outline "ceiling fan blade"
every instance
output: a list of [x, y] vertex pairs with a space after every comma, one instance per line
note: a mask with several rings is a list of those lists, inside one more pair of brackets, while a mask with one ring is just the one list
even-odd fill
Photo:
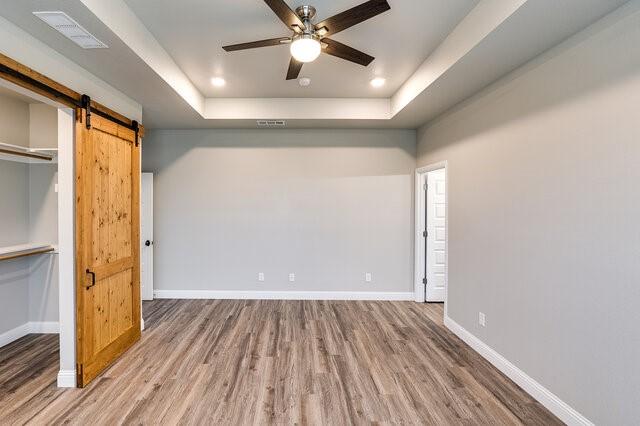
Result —
[[285, 25], [289, 28], [297, 32], [301, 32], [305, 27], [302, 21], [298, 15], [282, 0], [264, 0], [265, 2]]
[[226, 51], [229, 52], [233, 51], [250, 49], [263, 47], [276, 46], [292, 41], [289, 37], [279, 37], [281, 38], [276, 38], [238, 44], [225, 46], [221, 47]]
[[315, 25], [316, 30], [321, 30], [324, 28], [325, 33], [324, 36], [332, 35], [358, 24], [386, 11], [391, 8], [387, 1], [388, 0], [371, 0], [366, 2], [329, 18]]
[[288, 80], [297, 79], [304, 63], [302, 62], [297, 61], [296, 59], [292, 57], [290, 61], [289, 67], [287, 73], [286, 80]]
[[323, 50], [324, 53], [349, 61], [365, 66], [368, 66], [375, 58], [367, 54], [353, 48], [331, 39], [323, 38], [321, 42], [326, 44], [326, 46]]

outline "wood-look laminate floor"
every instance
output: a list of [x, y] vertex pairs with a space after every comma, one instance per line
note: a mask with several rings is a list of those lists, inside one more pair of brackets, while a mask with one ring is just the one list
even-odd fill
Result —
[[143, 308], [147, 327], [140, 342], [85, 389], [59, 390], [55, 384], [58, 366], [57, 335], [30, 335], [0, 349], [0, 424], [205, 424], [420, 424], [527, 424], [546, 425], [561, 424], [554, 416], [444, 328], [442, 306], [409, 302], [157, 300], [145, 303]]

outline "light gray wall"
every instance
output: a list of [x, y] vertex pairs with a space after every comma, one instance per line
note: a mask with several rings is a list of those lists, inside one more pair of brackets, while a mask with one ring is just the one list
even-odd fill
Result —
[[34, 104], [29, 104], [29, 112], [30, 116], [29, 127], [29, 146], [32, 148], [57, 148], [57, 109], [45, 104], [38, 103]]
[[[412, 186], [415, 163], [415, 131], [346, 130], [163, 130], [149, 132], [143, 144], [143, 170], [155, 172], [154, 192], [155, 290], [325, 291], [412, 292]], [[373, 282], [365, 283], [364, 272], [373, 273]], [[287, 282], [290, 271], [296, 274], [296, 283]], [[265, 282], [257, 282], [258, 272], [265, 272]]]
[[[21, 163], [0, 160], [0, 246], [10, 246], [25, 243], [28, 239], [29, 226], [28, 221], [29, 214], [28, 201], [28, 165]], [[14, 259], [0, 262], [0, 335], [27, 322], [28, 318], [28, 291], [29, 261], [25, 259]]]
[[[504, 79], [418, 133], [418, 166], [445, 160], [449, 162], [449, 316], [592, 421], [604, 425], [633, 425], [640, 419], [640, 163], [640, 2], [633, 2], [590, 29]], [[478, 326], [478, 311], [486, 313], [486, 329]]]
[[[58, 238], [58, 200], [54, 187], [57, 180], [57, 164], [32, 164], [29, 169], [29, 240], [33, 242], [39, 242], [57, 244]], [[44, 254], [30, 258], [29, 293], [29, 321], [37, 321], [58, 322], [58, 254]], [[53, 133], [57, 135], [55, 128]]]
[[[28, 242], [29, 224], [29, 211], [28, 188], [29, 177], [27, 164], [0, 160], [0, 246], [10, 246]], [[29, 264], [28, 260], [21, 259], [0, 262], [0, 334], [26, 323], [28, 319], [28, 286]], [[29, 138], [29, 112], [27, 103], [6, 96], [0, 96], [0, 142], [17, 145], [28, 146]]]
[[29, 146], [29, 107], [27, 103], [9, 96], [5, 93], [0, 93], [0, 142], [14, 145]]
[[21, 244], [28, 242], [29, 228], [29, 200], [28, 196], [29, 184], [29, 167], [26, 163], [21, 163], [4, 160], [0, 160], [0, 204], [0, 246], [9, 246]]

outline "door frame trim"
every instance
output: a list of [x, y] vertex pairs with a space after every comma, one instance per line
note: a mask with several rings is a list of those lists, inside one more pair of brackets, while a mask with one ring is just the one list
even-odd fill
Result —
[[415, 202], [414, 229], [414, 300], [421, 303], [425, 301], [425, 297], [424, 284], [422, 283], [425, 258], [425, 252], [423, 242], [424, 238], [422, 233], [426, 226], [425, 219], [425, 200], [423, 187], [426, 177], [429, 172], [441, 169], [445, 170], [445, 248], [445, 303], [444, 307], [445, 317], [447, 316], [448, 296], [448, 288], [449, 282], [448, 278], [449, 222], [449, 177], [448, 162], [444, 160], [421, 167], [415, 169], [415, 193], [414, 198]]
[[[141, 292], [141, 302], [144, 300], [153, 300], [155, 296], [155, 290], [153, 284], [153, 252], [151, 258], [151, 263], [150, 267], [152, 279], [151, 282], [151, 299], [145, 299], [142, 290], [143, 280], [142, 271], [143, 241], [144, 237], [142, 234], [143, 210], [142, 212], [143, 204], [143, 178], [145, 174], [151, 175], [151, 196], [152, 200], [151, 211], [152, 215], [151, 219], [151, 231], [153, 235], [153, 218], [154, 214], [153, 201], [153, 190], [154, 188], [153, 181], [155, 177], [155, 172], [145, 172], [141, 171], [140, 175], [140, 246], [140, 260], [141, 272], [140, 276]], [[153, 246], [154, 237], [152, 234], [152, 244]], [[142, 326], [144, 330], [144, 318], [143, 320]], [[149, 265], [146, 266], [149, 268]]]

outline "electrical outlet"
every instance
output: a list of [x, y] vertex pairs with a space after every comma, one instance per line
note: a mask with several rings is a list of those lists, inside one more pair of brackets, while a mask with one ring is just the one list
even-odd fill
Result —
[[485, 327], [486, 325], [486, 317], [484, 313], [480, 312], [479, 313], [479, 320], [478, 318], [479, 324], [480, 326]]
[[263, 272], [259, 272], [258, 275], [258, 281], [262, 282], [265, 281], [265, 276]]
[[372, 274], [370, 272], [366, 272], [368, 273], [365, 273], [365, 282], [371, 282], [372, 280]]
[[290, 273], [289, 276], [289, 280], [290, 282], [294, 282], [295, 280], [295, 275], [294, 273]]

